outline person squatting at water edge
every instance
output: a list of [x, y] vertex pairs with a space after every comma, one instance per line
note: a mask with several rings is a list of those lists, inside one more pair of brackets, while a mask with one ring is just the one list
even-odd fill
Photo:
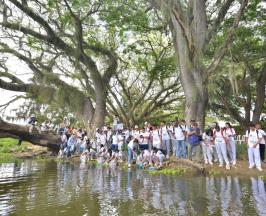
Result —
[[[214, 122], [210, 127], [203, 131], [201, 131], [196, 121], [192, 120], [188, 124], [183, 120], [177, 120], [171, 124], [163, 122], [159, 126], [155, 126], [145, 121], [143, 129], [137, 125], [133, 128], [124, 128], [122, 124], [116, 116], [113, 127], [105, 126], [96, 130], [94, 139], [89, 140], [86, 130], [81, 129], [73, 129], [68, 126], [59, 129], [61, 140], [60, 150], [58, 156], [61, 158], [75, 155], [79, 155], [82, 162], [89, 160], [96, 160], [101, 164], [109, 165], [115, 167], [118, 163], [127, 162], [130, 168], [134, 163], [138, 167], [144, 167], [149, 166], [157, 168], [163, 167], [164, 162], [168, 160], [173, 156], [179, 159], [188, 159], [199, 163], [203, 162], [212, 166], [217, 162], [219, 167], [224, 167], [229, 170], [233, 166], [237, 165], [236, 150], [236, 131], [229, 122], [225, 123], [225, 127], [220, 127], [218, 123]], [[265, 162], [265, 133], [261, 128], [261, 124], [250, 124], [245, 134], [245, 141], [247, 145], [248, 153], [249, 168], [251, 169], [255, 167], [262, 172], [261, 162]]]

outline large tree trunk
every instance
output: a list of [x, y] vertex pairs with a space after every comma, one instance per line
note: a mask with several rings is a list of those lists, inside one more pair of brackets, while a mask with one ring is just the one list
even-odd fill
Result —
[[187, 123], [191, 120], [196, 120], [199, 124], [200, 128], [203, 129], [205, 124], [205, 116], [208, 103], [208, 85], [206, 71], [201, 67], [200, 62], [200, 53], [195, 53], [199, 51], [195, 49], [194, 53], [191, 53], [188, 42], [184, 35], [180, 26], [174, 18], [172, 20], [172, 31], [175, 50], [178, 57], [179, 64], [180, 68], [181, 81], [185, 96], [186, 101], [185, 110], [185, 116]]
[[100, 90], [96, 91], [96, 103], [94, 112], [92, 118], [86, 121], [86, 125], [87, 131], [89, 138], [94, 139], [95, 137], [95, 133], [97, 128], [101, 128], [104, 126], [106, 114], [106, 105], [107, 91], [104, 89], [98, 89]]
[[266, 75], [266, 63], [265, 63], [262, 69], [261, 73], [257, 82], [256, 93], [257, 94], [255, 103], [255, 107], [253, 113], [252, 121], [253, 123], [257, 123], [260, 119], [260, 116], [262, 112], [263, 107], [265, 100], [265, 93]]
[[0, 137], [10, 137], [20, 139], [24, 141], [27, 141], [35, 145], [37, 145], [47, 147], [56, 150], [58, 150], [60, 146], [60, 136], [49, 133], [39, 134], [34, 130], [33, 129], [33, 134], [29, 134], [29, 127], [10, 123], [6, 122], [1, 119], [0, 120]]

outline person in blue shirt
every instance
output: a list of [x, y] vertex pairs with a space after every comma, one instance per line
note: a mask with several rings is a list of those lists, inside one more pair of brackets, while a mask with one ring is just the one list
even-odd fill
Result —
[[74, 155], [75, 149], [76, 144], [77, 146], [78, 137], [76, 131], [73, 131], [72, 134], [67, 143], [67, 150], [66, 148], [67, 156], [70, 157], [73, 153]]

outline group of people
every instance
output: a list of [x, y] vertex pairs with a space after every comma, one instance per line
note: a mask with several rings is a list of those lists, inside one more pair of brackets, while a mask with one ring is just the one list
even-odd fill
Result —
[[[129, 168], [134, 161], [140, 167], [147, 165], [158, 167], [163, 166], [163, 162], [167, 160], [173, 155], [178, 158], [183, 158], [192, 160], [198, 162], [204, 160], [204, 163], [212, 165], [218, 161], [220, 167], [224, 167], [229, 170], [231, 166], [235, 166], [237, 162], [236, 151], [236, 132], [229, 122], [225, 123], [225, 127], [220, 127], [218, 123], [214, 122], [207, 130], [201, 131], [196, 121], [192, 120], [188, 124], [183, 120], [177, 120], [171, 124], [160, 123], [160, 126], [153, 126], [149, 123], [145, 122], [144, 127], [140, 128], [136, 125], [133, 129], [124, 128], [116, 120], [112, 127], [105, 126], [96, 130], [95, 139], [92, 140], [88, 139], [87, 132], [81, 129], [73, 130], [68, 127], [60, 128], [61, 142], [61, 148], [59, 154], [60, 157], [70, 156], [74, 154], [79, 154], [82, 161], [96, 159], [100, 163], [105, 163], [111, 165], [115, 165], [120, 162], [127, 160]], [[261, 162], [266, 162], [264, 157], [265, 147], [265, 133], [261, 128], [259, 123], [255, 125], [251, 124], [245, 135], [248, 147], [249, 169], [256, 167], [260, 171], [262, 171]]]

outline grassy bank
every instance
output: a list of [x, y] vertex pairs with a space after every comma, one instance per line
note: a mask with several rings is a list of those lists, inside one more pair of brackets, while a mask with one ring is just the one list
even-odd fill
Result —
[[27, 142], [23, 142], [22, 145], [18, 146], [18, 141], [17, 139], [9, 138], [1, 138], [0, 141], [0, 163], [13, 162], [17, 160], [20, 160], [14, 154], [26, 152], [31, 144]]

